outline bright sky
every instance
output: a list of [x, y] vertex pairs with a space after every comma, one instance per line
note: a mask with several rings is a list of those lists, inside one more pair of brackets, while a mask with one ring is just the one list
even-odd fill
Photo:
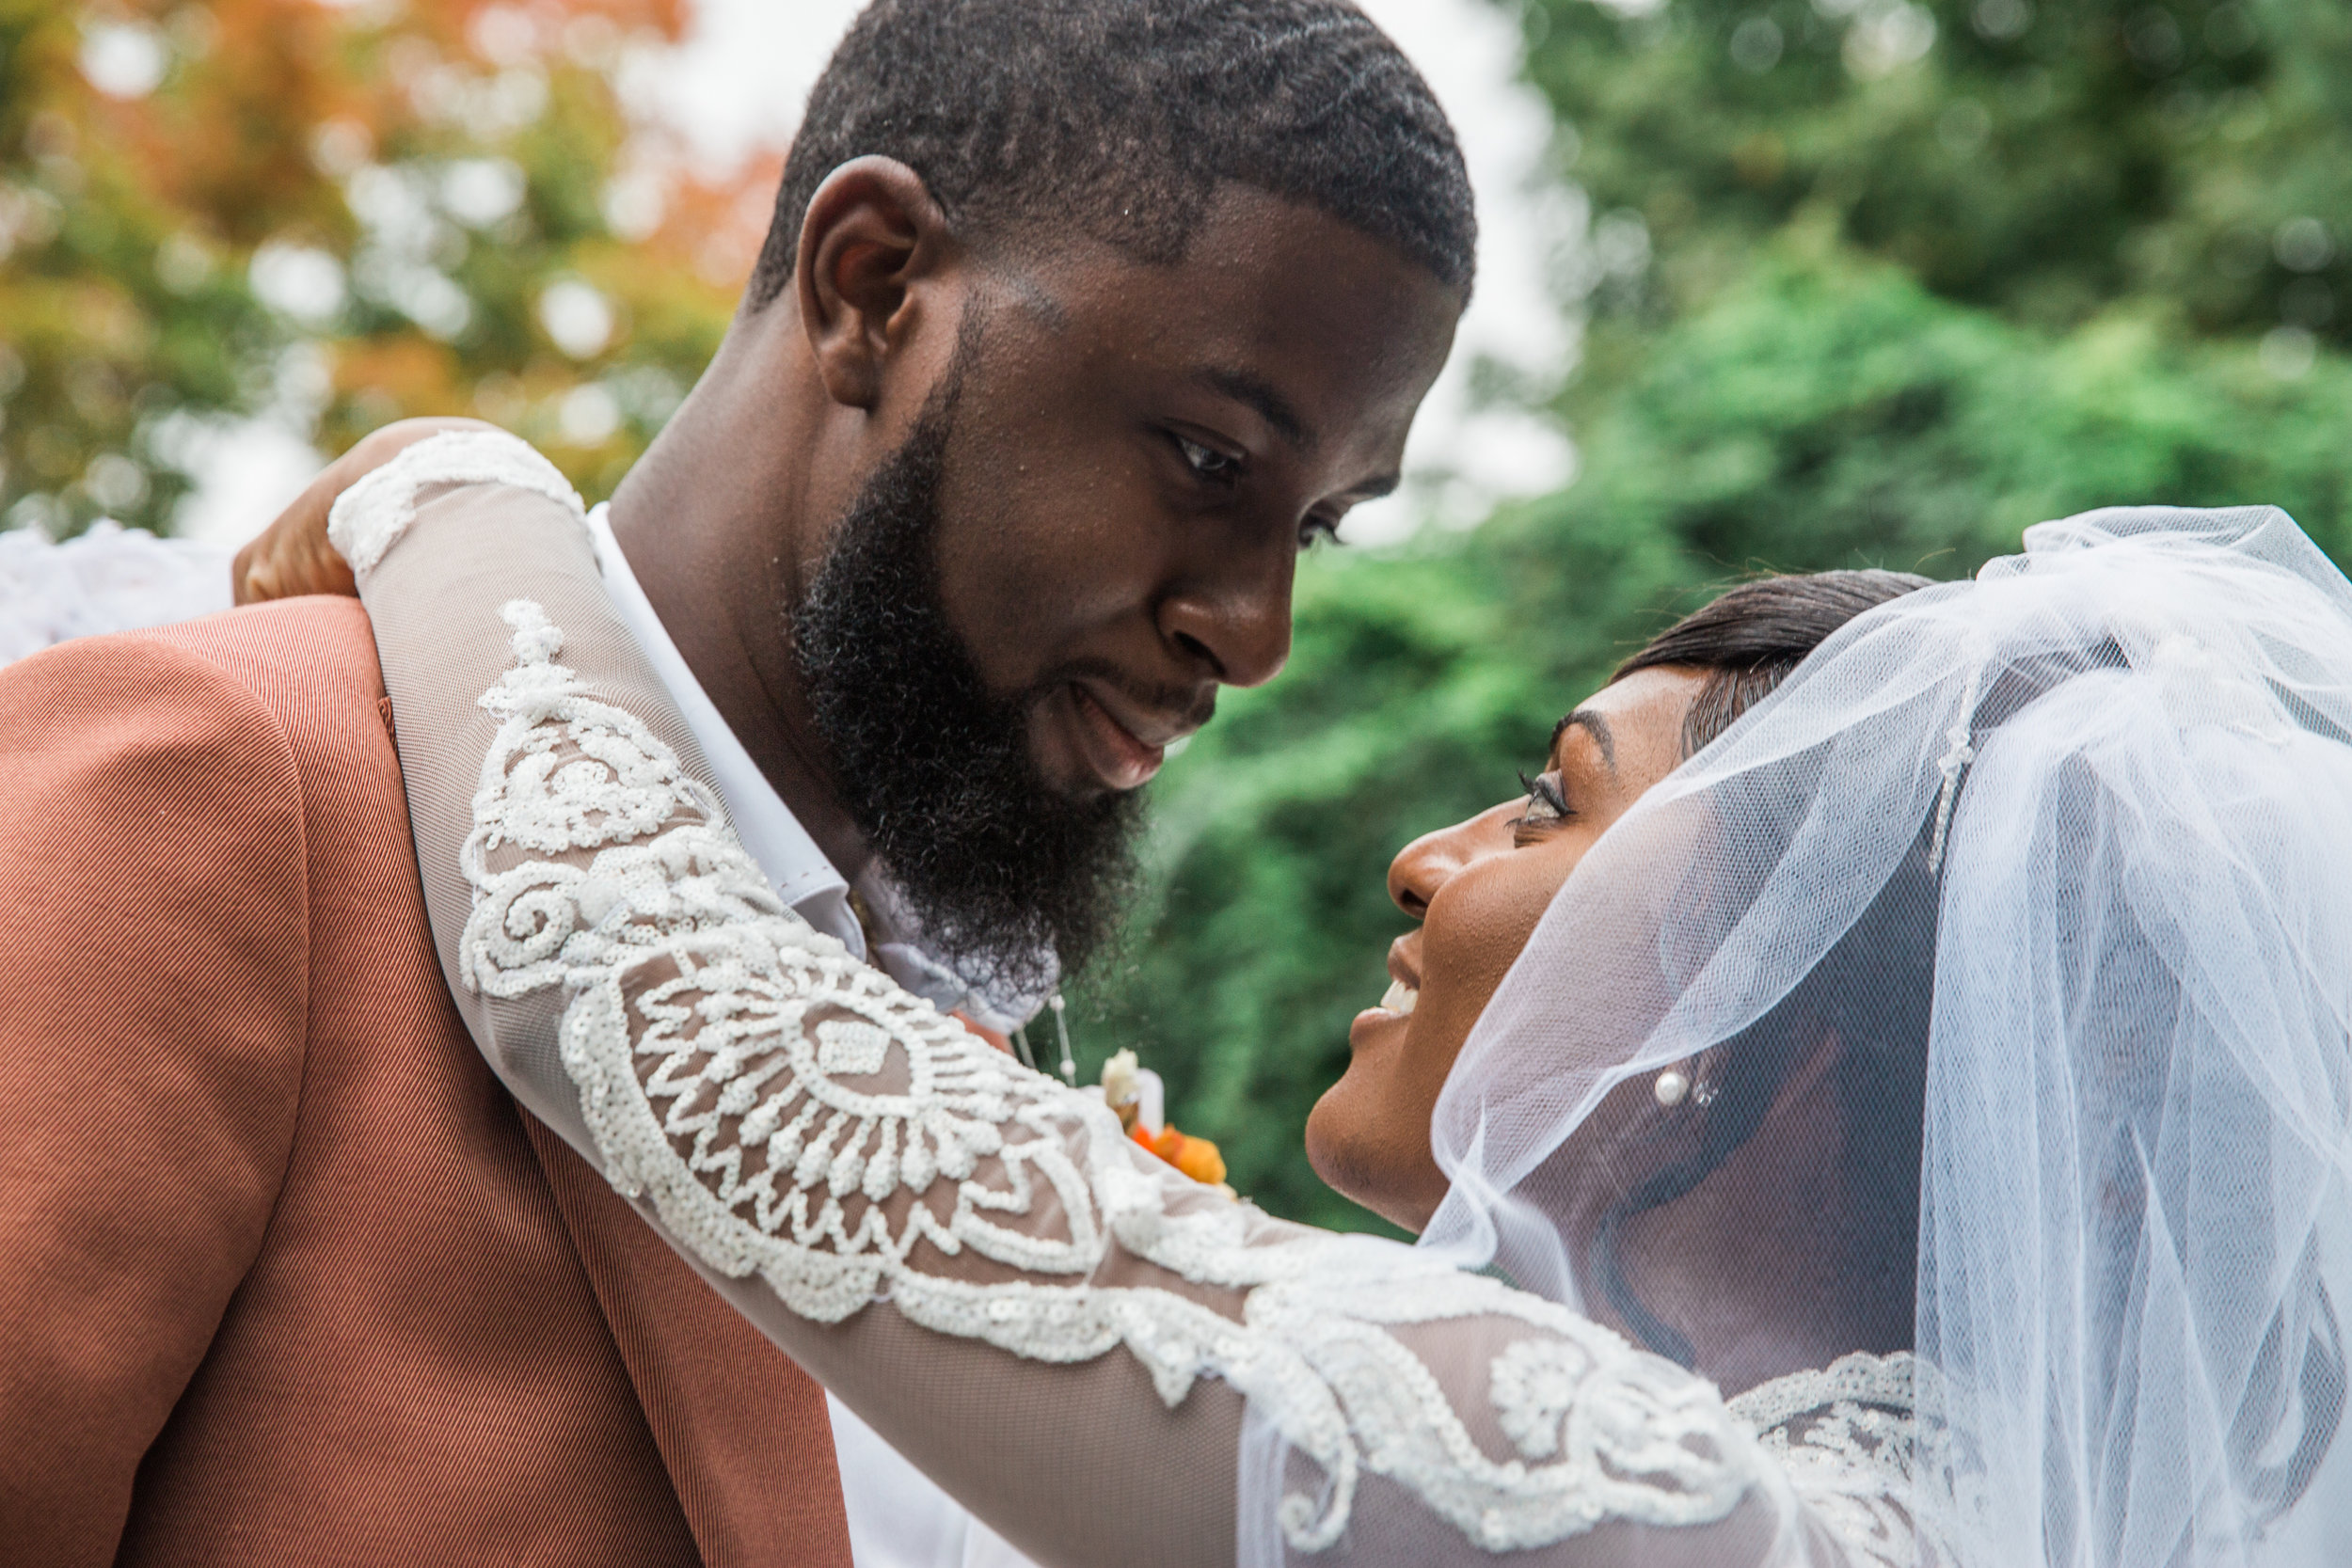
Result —
[[[1472, 366], [1488, 358], [1538, 388], [1555, 386], [1572, 363], [1576, 334], [1549, 284], [1564, 246], [1581, 237], [1581, 209], [1575, 195], [1538, 178], [1551, 125], [1542, 99], [1516, 79], [1518, 38], [1506, 10], [1492, 0], [1359, 0], [1422, 70], [1456, 126], [1478, 194], [1481, 232], [1478, 287], [1447, 371], [1420, 414], [1407, 452], [1407, 486], [1398, 497], [1359, 510], [1344, 531], [1351, 540], [1369, 544], [1406, 536], [1431, 518], [1458, 527], [1479, 520], [1499, 499], [1553, 489], [1573, 471], [1573, 448], [1548, 418], [1508, 404], [1479, 407], [1471, 397]], [[682, 47], [644, 60], [628, 86], [641, 111], [677, 127], [703, 159], [723, 167], [761, 145], [783, 145], [796, 124], [805, 95], [861, 0], [699, 0], [694, 28]], [[199, 463], [201, 485], [182, 520], [183, 533], [234, 543], [258, 529], [307, 482], [320, 459], [291, 435], [259, 423], [224, 439]]]

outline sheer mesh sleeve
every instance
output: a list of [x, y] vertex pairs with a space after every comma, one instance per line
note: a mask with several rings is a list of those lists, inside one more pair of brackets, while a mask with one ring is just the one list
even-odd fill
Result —
[[375, 625], [437, 941], [461, 1010], [491, 1066], [523, 1103], [573, 1144], [734, 1304], [917, 1465], [1015, 1544], [1046, 1563], [1387, 1562], [1726, 1563], [1840, 1560], [1754, 1434], [1703, 1382], [1557, 1306], [1395, 1245], [1293, 1227], [1194, 1184], [1132, 1145], [1102, 1104], [1013, 1063], [794, 916], [734, 839], [682, 721], [606, 603], [576, 496], [527, 446], [465, 432], [420, 442], [342, 498], [332, 526]]

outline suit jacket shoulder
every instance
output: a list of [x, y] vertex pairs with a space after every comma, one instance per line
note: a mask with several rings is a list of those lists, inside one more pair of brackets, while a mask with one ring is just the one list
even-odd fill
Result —
[[262, 1239], [291, 1149], [306, 1030], [308, 922], [302, 791], [292, 746], [263, 704], [214, 662], [164, 641], [124, 638], [69, 643], [0, 671], [0, 878], [11, 914], [0, 932], [8, 1004], [0, 1013], [0, 1429], [40, 1438], [0, 1445], [0, 1507], [22, 1561], [106, 1561], [128, 1512], [135, 1469], [199, 1362]]
[[0, 876], [32, 916], [0, 931], [15, 1006], [0, 1026], [0, 1321], [39, 1327], [0, 1340], [0, 1430], [54, 1433], [46, 1442], [0, 1446], [0, 1519], [13, 1561], [402, 1563], [450, 1560], [737, 1567], [850, 1561], [821, 1394], [647, 1232], [598, 1176], [521, 1114], [472, 1048], [435, 958], [372, 633], [355, 600], [302, 598], [156, 632], [69, 643], [0, 672]]

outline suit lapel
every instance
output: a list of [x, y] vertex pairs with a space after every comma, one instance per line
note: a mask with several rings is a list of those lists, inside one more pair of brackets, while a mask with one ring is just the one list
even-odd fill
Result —
[[585, 1161], [536, 1118], [524, 1112], [521, 1118], [631, 1381], [707, 1568], [850, 1568], [850, 1552], [831, 1429], [821, 1388], [721, 1298]]

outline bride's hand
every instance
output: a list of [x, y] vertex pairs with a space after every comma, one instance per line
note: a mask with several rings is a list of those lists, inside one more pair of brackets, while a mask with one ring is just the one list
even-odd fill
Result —
[[327, 540], [327, 522], [331, 507], [345, 489], [408, 446], [433, 435], [453, 430], [499, 428], [470, 418], [443, 417], [402, 420], [372, 432], [328, 466], [275, 521], [236, 554], [231, 569], [234, 602], [239, 606], [317, 593], [356, 597], [357, 589], [350, 568]]

